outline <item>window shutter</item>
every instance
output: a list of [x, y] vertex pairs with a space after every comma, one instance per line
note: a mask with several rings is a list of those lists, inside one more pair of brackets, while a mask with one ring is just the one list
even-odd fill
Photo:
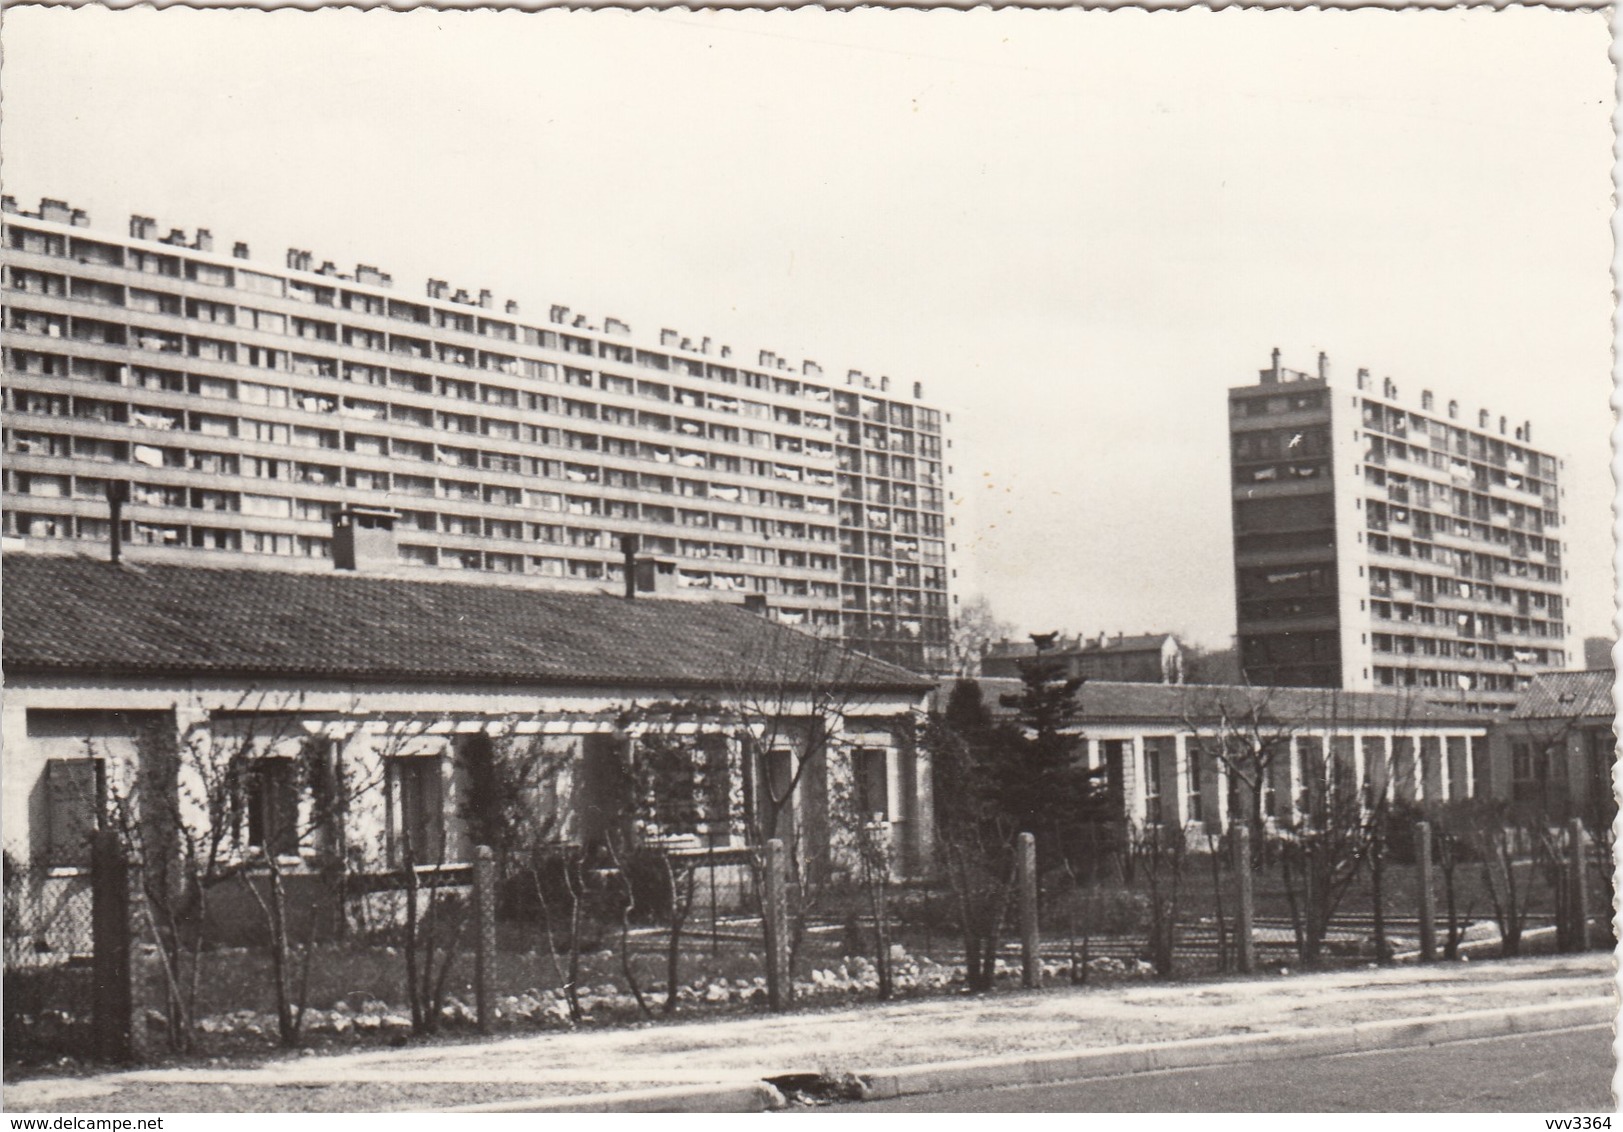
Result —
[[103, 777], [101, 760], [93, 758], [54, 759], [47, 762], [48, 820], [48, 862], [60, 866], [85, 866], [90, 862], [90, 835], [99, 827], [103, 800]]

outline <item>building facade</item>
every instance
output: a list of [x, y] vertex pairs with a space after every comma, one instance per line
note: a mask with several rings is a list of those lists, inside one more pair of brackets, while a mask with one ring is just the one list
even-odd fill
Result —
[[1346, 386], [1331, 383], [1323, 354], [1316, 374], [1284, 369], [1277, 350], [1258, 384], [1229, 390], [1238, 640], [1242, 668], [1252, 683], [1355, 689], [1411, 688], [1478, 709], [1507, 710], [1538, 673], [1567, 666], [1571, 636], [1564, 593], [1561, 459], [1533, 447], [1531, 425], [1438, 401], [1429, 390], [1405, 400], [1389, 378], [1377, 386], [1364, 369]]
[[1556, 822], [1579, 816], [1591, 831], [1610, 830], [1618, 810], [1614, 781], [1617, 745], [1614, 693], [1617, 673], [1611, 668], [1543, 674], [1537, 677], [1508, 720], [1495, 728], [1493, 738], [1496, 793], [1526, 811]]
[[657, 562], [661, 593], [737, 601], [756, 594], [781, 621], [839, 634], [848, 644], [916, 669], [944, 666], [949, 612], [943, 414], [922, 402], [922, 386], [892, 393], [889, 380], [850, 371], [840, 381], [764, 350], [747, 362], [727, 347], [667, 330], [639, 339], [625, 323], [552, 306], [544, 320], [526, 321], [516, 304], [430, 282], [420, 300], [397, 293], [388, 274], [362, 264], [350, 275], [293, 248], [282, 265], [251, 261], [246, 244], [218, 254], [208, 231], [159, 233], [153, 220], [132, 216], [128, 236], [90, 231], [86, 214], [49, 199], [31, 214], [5, 200], [5, 533], [24, 550], [69, 550], [110, 538], [108, 485], [128, 485], [122, 535], [138, 556], [284, 569], [330, 569], [332, 518], [345, 505], [394, 511], [401, 570], [471, 572], [481, 579], [572, 589], [619, 588], [624, 534]]
[[[1089, 681], [1076, 692], [1075, 759], [1099, 773], [1113, 812], [1126, 826], [1182, 832], [1192, 848], [1210, 849], [1207, 835], [1223, 833], [1243, 811], [1237, 793], [1243, 787], [1220, 753], [1237, 745], [1252, 748], [1263, 783], [1260, 811], [1268, 828], [1287, 828], [1303, 820], [1313, 790], [1340, 776], [1368, 798], [1370, 790], [1382, 790], [1396, 802], [1419, 805], [1491, 797], [1496, 779], [1490, 765], [1491, 720], [1411, 691], [1346, 691], [1332, 689]], [[1010, 718], [1021, 685], [1012, 679], [978, 679], [983, 703], [995, 714]], [[937, 688], [937, 706], [944, 706], [952, 684]]]
[[5, 700], [0, 716], [4, 846], [8, 862], [31, 866], [32, 907], [54, 910], [88, 899], [89, 833], [134, 813], [148, 846], [170, 844], [179, 822], [220, 861], [251, 862], [273, 853], [290, 874], [312, 876], [337, 852], [368, 873], [471, 862], [484, 812], [479, 768], [501, 758], [537, 759], [548, 771], [522, 781], [524, 823], [534, 838], [589, 847], [632, 821], [619, 768], [634, 764], [652, 734], [684, 737], [689, 779], [670, 787], [688, 802], [635, 833], [676, 854], [709, 854], [779, 837], [837, 864], [855, 828], [884, 838], [897, 874], [921, 871], [932, 843], [930, 767], [914, 736], [932, 685], [921, 676], [731, 605], [458, 583], [436, 576], [398, 577], [200, 567], [155, 559], [139, 566], [90, 559], [7, 554], [3, 562]]

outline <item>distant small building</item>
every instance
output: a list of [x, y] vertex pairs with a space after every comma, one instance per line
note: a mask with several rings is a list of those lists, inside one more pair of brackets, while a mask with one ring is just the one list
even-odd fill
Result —
[[1617, 674], [1610, 668], [1547, 673], [1536, 678], [1509, 717], [1493, 729], [1491, 763], [1493, 795], [1554, 821], [1580, 816], [1590, 830], [1609, 828], [1618, 810], [1612, 782], [1616, 751], [1614, 685]]
[[[1082, 635], [1070, 640], [1060, 639], [1048, 655], [1063, 659], [1069, 677], [1112, 682], [1178, 684], [1184, 683], [1184, 649], [1176, 637], [1169, 634], [1150, 634], [1127, 636], [1119, 633], [1113, 637], [1103, 635], [1091, 639]], [[991, 678], [1019, 678], [1021, 663], [1037, 654], [1033, 643], [1002, 640], [989, 645], [982, 657], [982, 675]]]

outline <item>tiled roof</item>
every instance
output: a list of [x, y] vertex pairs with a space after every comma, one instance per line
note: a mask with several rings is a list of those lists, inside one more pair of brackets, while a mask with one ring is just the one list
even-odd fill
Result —
[[1613, 669], [1551, 672], [1538, 676], [1518, 703], [1512, 715], [1513, 719], [1579, 719], [1593, 717], [1611, 717], [1615, 714], [1613, 692], [1616, 677]]
[[[1255, 688], [1233, 685], [1178, 685], [1087, 680], [1077, 692], [1080, 726], [1115, 722], [1165, 724], [1179, 727], [1215, 718], [1221, 706], [1234, 718], [1245, 718], [1255, 704], [1261, 718], [1352, 726], [1380, 724], [1487, 726], [1488, 718], [1412, 695], [1390, 692], [1347, 691], [1322, 688]], [[984, 702], [997, 713], [1011, 711], [1001, 706], [1001, 695], [1019, 693], [1023, 685], [1018, 679], [982, 678], [978, 680]], [[950, 680], [938, 688], [938, 703], [944, 706], [954, 684]]]
[[8, 675], [45, 674], [342, 678], [347, 679], [715, 688], [720, 694], [743, 684], [750, 670], [784, 675], [770, 684], [802, 683], [787, 674], [813, 673], [859, 690], [924, 692], [932, 682], [901, 668], [842, 649], [733, 605], [334, 573], [303, 573], [158, 564], [120, 565], [86, 558], [9, 554], [3, 560], [3, 662]]

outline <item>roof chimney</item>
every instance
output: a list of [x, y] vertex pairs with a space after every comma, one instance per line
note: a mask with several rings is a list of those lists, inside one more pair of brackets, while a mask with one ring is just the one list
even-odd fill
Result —
[[109, 506], [110, 524], [110, 562], [117, 564], [121, 561], [122, 538], [122, 507], [129, 499], [129, 482], [125, 480], [110, 480], [107, 485], [105, 495]]
[[629, 600], [634, 599], [637, 591], [637, 554], [640, 547], [639, 535], [627, 533], [620, 536], [620, 546], [624, 560], [624, 597]]
[[336, 569], [354, 571], [391, 568], [398, 564], [398, 547], [394, 524], [400, 513], [389, 509], [350, 505], [341, 508], [333, 518], [332, 558]]
[[193, 246], [196, 251], [213, 252], [213, 238], [210, 230], [203, 228], [198, 228], [195, 233]]
[[249, 246], [246, 242], [238, 241], [234, 243], [232, 254], [234, 258], [245, 259], [250, 258]]
[[756, 593], [750, 593], [745, 595], [743, 603], [743, 608], [748, 611], [765, 617], [770, 612], [766, 594]]
[[1329, 367], [1327, 353], [1321, 350], [1318, 355], [1318, 376], [1321, 381], [1328, 381]]

